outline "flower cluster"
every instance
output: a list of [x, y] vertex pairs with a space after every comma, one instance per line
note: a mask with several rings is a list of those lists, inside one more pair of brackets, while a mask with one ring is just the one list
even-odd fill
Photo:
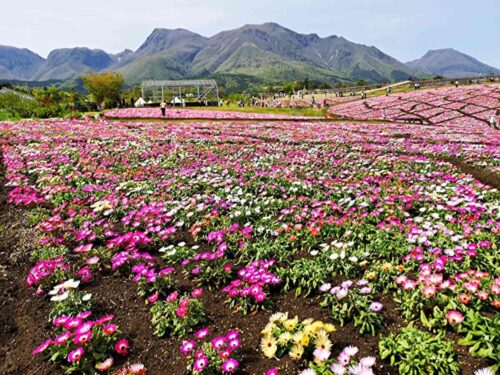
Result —
[[348, 321], [354, 319], [354, 326], [357, 327], [361, 334], [369, 331], [373, 336], [384, 321], [380, 313], [383, 307], [382, 303], [374, 300], [372, 287], [369, 284], [369, 280], [362, 279], [355, 282], [351, 280], [344, 281], [341, 285], [333, 286], [328, 283], [320, 286], [320, 290], [326, 294], [321, 306], [327, 306], [330, 310], [334, 321], [339, 321], [342, 326]]
[[238, 357], [236, 351], [241, 347], [240, 333], [236, 330], [229, 331], [224, 336], [215, 336], [209, 341], [210, 329], [206, 328], [202, 328], [195, 333], [195, 340], [190, 340], [184, 341], [180, 348], [181, 353], [186, 359], [188, 363], [188, 370], [194, 374], [204, 373], [217, 374], [231, 374], [236, 372], [239, 366], [239, 362], [236, 358]]
[[306, 359], [314, 355], [315, 358], [328, 358], [331, 353], [332, 343], [328, 335], [335, 330], [334, 325], [311, 319], [307, 319], [300, 322], [297, 316], [293, 318], [289, 318], [288, 313], [275, 313], [270, 318], [268, 323], [262, 331], [262, 337], [260, 346], [263, 354], [268, 358], [281, 357], [287, 354], [294, 360]]
[[62, 366], [73, 372], [91, 373], [96, 371], [104, 372], [110, 369], [114, 364], [116, 355], [123, 356], [127, 356], [130, 345], [127, 340], [119, 337], [120, 333], [117, 325], [113, 323], [114, 315], [106, 315], [94, 320], [90, 319], [92, 315], [92, 311], [85, 311], [73, 317], [64, 315], [58, 317], [53, 320], [53, 325], [60, 330], [60, 334], [53, 339], [48, 339], [32, 351], [34, 355], [39, 355], [48, 351], [51, 361], [62, 364]]
[[268, 270], [276, 263], [274, 260], [262, 261], [264, 260], [256, 260], [247, 267], [240, 270], [238, 273], [239, 278], [234, 280], [222, 290], [229, 295], [231, 306], [237, 306], [242, 312], [246, 313], [264, 305], [267, 298], [266, 291], [269, 287], [281, 284], [281, 279]]

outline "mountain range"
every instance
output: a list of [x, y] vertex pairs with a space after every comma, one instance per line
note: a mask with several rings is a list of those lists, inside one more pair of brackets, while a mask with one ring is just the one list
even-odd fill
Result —
[[136, 84], [147, 79], [176, 79], [212, 77], [252, 82], [277, 82], [294, 79], [310, 79], [329, 83], [344, 82], [354, 82], [362, 79], [369, 82], [401, 81], [411, 76], [435, 75], [450, 76], [460, 76], [493, 73], [500, 73], [498, 69], [486, 65], [471, 57], [451, 49], [430, 51], [420, 59], [405, 64], [374, 47], [351, 42], [342, 37], [332, 36], [322, 38], [315, 34], [300, 34], [274, 23], [259, 25], [246, 25], [237, 29], [221, 32], [212, 37], [205, 37], [184, 29], [155, 29], [136, 51], [126, 50], [117, 54], [110, 54], [102, 50], [85, 48], [70, 48], [53, 50], [46, 59], [26, 49], [19, 49], [14, 47], [0, 46], [0, 80], [40, 81], [59, 80], [64, 81], [74, 79], [89, 71], [98, 72], [111, 70], [122, 72], [128, 84]]

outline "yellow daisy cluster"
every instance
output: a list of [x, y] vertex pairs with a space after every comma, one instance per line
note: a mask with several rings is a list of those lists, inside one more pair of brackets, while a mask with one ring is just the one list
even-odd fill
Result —
[[329, 338], [329, 333], [333, 332], [336, 328], [331, 324], [325, 323], [311, 319], [306, 319], [300, 323], [297, 316], [290, 318], [287, 313], [283, 313], [279, 312], [272, 315], [261, 333], [263, 335], [260, 346], [263, 353], [267, 358], [272, 358], [277, 356], [282, 356], [288, 353], [293, 360], [297, 360], [301, 359], [305, 351], [317, 349], [318, 348], [328, 350], [332, 347], [332, 343]]

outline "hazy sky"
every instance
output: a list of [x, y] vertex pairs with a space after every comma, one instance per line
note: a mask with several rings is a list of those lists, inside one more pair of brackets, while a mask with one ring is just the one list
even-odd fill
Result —
[[0, 44], [28, 48], [45, 57], [51, 49], [65, 47], [85, 46], [115, 52], [128, 48], [136, 50], [154, 28], [186, 28], [206, 36], [211, 36], [220, 31], [235, 28], [248, 23], [254, 24], [272, 21], [302, 33], [316, 33], [321, 36], [338, 35], [358, 43], [375, 46], [402, 61], [418, 58], [430, 49], [451, 47], [472, 55], [486, 63], [500, 67], [500, 0], [254, 0], [45, 0], [2, 0], [0, 6], [2, 15], [0, 25]]

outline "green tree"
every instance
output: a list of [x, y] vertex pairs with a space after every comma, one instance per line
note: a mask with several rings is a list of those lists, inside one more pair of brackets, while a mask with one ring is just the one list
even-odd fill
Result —
[[99, 73], [95, 74], [91, 73], [82, 77], [85, 89], [92, 95], [94, 101], [103, 109], [107, 107], [115, 105], [120, 99], [124, 81], [123, 77], [120, 73], [112, 72], [107, 72], [103, 73]]

